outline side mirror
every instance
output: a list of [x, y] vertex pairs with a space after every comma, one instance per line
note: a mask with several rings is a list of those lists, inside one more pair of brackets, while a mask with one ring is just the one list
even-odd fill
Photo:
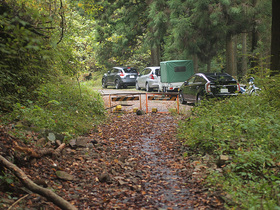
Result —
[[112, 72], [110, 71], [106, 72], [109, 74]]

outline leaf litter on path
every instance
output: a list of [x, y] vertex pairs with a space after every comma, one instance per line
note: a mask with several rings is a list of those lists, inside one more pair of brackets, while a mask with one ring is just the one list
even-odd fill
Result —
[[[100, 126], [85, 136], [89, 139], [89, 146], [73, 148], [70, 146], [63, 151], [63, 155], [57, 159], [44, 158], [40, 160], [28, 167], [22, 168], [32, 179], [39, 178], [48, 180], [48, 187], [54, 189], [56, 193], [73, 204], [79, 209], [189, 209], [223, 209], [223, 205], [215, 195], [209, 194], [201, 182], [192, 178], [192, 172], [193, 168], [187, 159], [183, 157], [181, 149], [182, 145], [176, 138], [177, 121], [174, 116], [167, 114], [154, 114], [137, 115], [134, 113], [120, 114], [111, 114], [108, 122]], [[58, 208], [46, 201], [35, 196], [31, 201], [24, 203], [31, 208], [41, 207], [48, 204], [47, 209], [56, 209]], [[59, 179], [56, 175], [56, 171], [63, 171], [74, 177], [73, 180], [67, 180]]]

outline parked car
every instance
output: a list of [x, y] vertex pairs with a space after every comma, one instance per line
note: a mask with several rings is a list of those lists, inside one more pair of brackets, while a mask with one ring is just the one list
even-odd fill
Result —
[[107, 88], [107, 86], [115, 86], [116, 89], [120, 89], [121, 87], [126, 88], [129, 86], [135, 86], [137, 75], [138, 77], [138, 73], [136, 69], [131, 67], [113, 67], [113, 69], [102, 76], [102, 86], [103, 88]]
[[204, 98], [222, 97], [237, 96], [240, 91], [240, 86], [238, 82], [230, 75], [226, 73], [196, 73], [183, 83], [179, 90], [179, 99], [182, 104], [188, 103], [192, 103], [199, 104], [201, 99]]
[[136, 85], [135, 85], [137, 90], [139, 90], [142, 88], [146, 90], [148, 92], [152, 91], [154, 89], [158, 89], [159, 87], [158, 78], [160, 67], [158, 66], [154, 67], [147, 67], [141, 71], [136, 80]]

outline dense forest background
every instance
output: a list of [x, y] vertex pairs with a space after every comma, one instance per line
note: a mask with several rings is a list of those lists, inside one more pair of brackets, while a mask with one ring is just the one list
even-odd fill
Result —
[[[193, 59], [195, 66], [195, 71], [225, 71], [242, 81], [247, 74], [272, 75], [269, 69], [279, 70], [279, 20], [277, 9], [279, 5], [279, 1], [261, 0], [203, 0], [199, 1], [187, 0], [148, 0], [144, 1], [136, 0], [100, 1], [78, 0], [55, 0], [51, 1], [29, 0], [1, 0], [0, 6], [1, 26], [0, 36], [1, 72], [0, 95], [1, 93], [0, 106], [2, 111], [10, 111], [15, 103], [24, 101], [37, 99], [40, 85], [58, 78], [68, 76], [72, 78], [79, 78], [82, 73], [105, 72], [108, 68], [118, 65], [131, 65], [139, 69], [144, 66], [159, 65], [159, 61], [177, 59]], [[274, 18], [272, 22], [272, 14], [274, 10]], [[274, 58], [274, 66], [270, 63]], [[271, 27], [273, 23], [275, 27]]]

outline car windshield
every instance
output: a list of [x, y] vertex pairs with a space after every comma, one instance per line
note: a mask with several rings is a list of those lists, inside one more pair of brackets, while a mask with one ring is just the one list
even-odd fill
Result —
[[137, 70], [134, 68], [125, 68], [123, 69], [125, 73], [137, 73]]
[[206, 75], [206, 76], [211, 82], [220, 81], [235, 81], [235, 79], [229, 75], [223, 74], [212, 74], [210, 75]]

